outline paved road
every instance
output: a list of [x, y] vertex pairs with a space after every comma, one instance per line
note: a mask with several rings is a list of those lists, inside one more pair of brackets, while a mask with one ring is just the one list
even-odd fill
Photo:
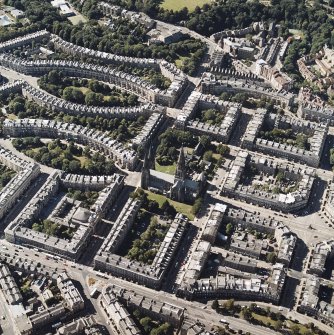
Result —
[[[178, 298], [171, 294], [161, 291], [157, 291], [117, 278], [110, 276], [106, 279], [99, 276], [97, 272], [90, 267], [78, 264], [68, 261], [56, 261], [50, 258], [46, 259], [44, 252], [37, 253], [34, 251], [24, 247], [19, 249], [3, 239], [0, 243], [0, 249], [3, 245], [7, 248], [7, 252], [12, 255], [16, 252], [17, 254], [16, 259], [22, 258], [24, 262], [37, 264], [38, 261], [44, 265], [43, 272], [48, 271], [49, 273], [66, 271], [71, 278], [80, 282], [87, 297], [89, 296], [89, 289], [87, 283], [89, 277], [101, 282], [101, 284], [113, 283], [124, 287], [129, 290], [133, 290], [139, 294], [145, 295], [149, 298], [167, 302], [186, 309], [186, 314], [193, 319], [198, 319], [211, 326], [219, 323], [221, 316], [211, 310], [203, 310], [204, 305], [198, 302], [191, 302]], [[246, 321], [234, 318], [228, 318], [230, 324], [233, 328], [251, 332], [251, 334], [258, 335], [276, 334], [276, 333], [264, 328], [248, 324]], [[99, 313], [100, 321], [107, 326], [105, 322], [103, 314]]]

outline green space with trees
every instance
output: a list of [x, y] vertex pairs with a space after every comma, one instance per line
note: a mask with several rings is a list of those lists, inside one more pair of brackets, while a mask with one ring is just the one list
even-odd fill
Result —
[[[186, 131], [173, 128], [169, 128], [159, 136], [159, 144], [157, 148], [155, 170], [171, 174], [175, 174], [176, 164], [181, 146], [183, 146], [186, 154], [191, 157], [187, 161], [187, 170], [188, 174], [205, 172], [207, 178], [212, 179], [215, 171], [224, 161], [224, 157], [228, 156], [230, 151], [228, 145], [213, 143], [209, 137], [204, 135], [200, 137], [193, 135], [190, 131]], [[196, 155], [192, 154], [196, 145], [200, 145], [200, 149]]]
[[81, 207], [83, 207], [87, 209], [90, 209], [91, 207], [96, 201], [98, 197], [99, 193], [95, 191], [85, 191], [77, 190], [69, 188], [70, 189], [66, 190], [67, 194], [65, 195], [73, 199], [81, 202]]
[[293, 145], [301, 149], [309, 150], [310, 149], [310, 145], [308, 141], [309, 136], [304, 133], [297, 133], [292, 130], [292, 128], [284, 129], [275, 128], [271, 130], [260, 131], [259, 136], [265, 139], [275, 142], [288, 144]]
[[99, 81], [93, 79], [93, 80], [66, 77], [61, 71], [51, 70], [50, 72], [39, 79], [39, 84], [41, 88], [53, 95], [74, 103], [84, 104], [90, 106], [115, 107], [115, 106], [124, 107], [134, 106], [138, 104], [138, 97], [135, 95], [108, 85]]
[[83, 148], [80, 146], [76, 145], [71, 141], [65, 143], [58, 139], [50, 141], [47, 144], [42, 142], [39, 137], [26, 137], [24, 138], [17, 138], [12, 140], [13, 146], [18, 150], [42, 164], [71, 173], [90, 175], [110, 175], [116, 172], [117, 170], [113, 161], [106, 158], [106, 156], [97, 152], [92, 152], [88, 146]]
[[[126, 256], [132, 260], [134, 260], [148, 264], [152, 263], [163, 240], [167, 232], [169, 227], [167, 222], [163, 222], [159, 220], [157, 216], [152, 214], [147, 211], [141, 211], [138, 212], [135, 222], [133, 226], [133, 233], [137, 234], [137, 227], [143, 225], [147, 225], [145, 231], [141, 233], [139, 237], [133, 240], [132, 246], [128, 251]], [[148, 226], [147, 223], [147, 221], [149, 221]]]
[[134, 310], [132, 314], [136, 323], [144, 335], [172, 335], [173, 333], [173, 328], [171, 324], [167, 322], [163, 322], [155, 320], [150, 317], [144, 315], [143, 315], [138, 309]]
[[73, 226], [69, 227], [70, 226], [61, 225], [47, 219], [43, 220], [39, 220], [39, 221], [32, 224], [32, 230], [36, 231], [41, 232], [49, 236], [52, 236], [64, 239], [71, 240], [76, 230], [77, 229]]
[[0, 164], [0, 190], [7, 185], [14, 176], [15, 176], [16, 172], [6, 166], [2, 164]]
[[198, 119], [202, 122], [212, 125], [218, 126], [221, 125], [221, 124], [224, 119], [224, 113], [218, 110], [214, 109], [209, 109], [201, 111], [200, 111]]
[[58, 112], [38, 105], [34, 102], [24, 98], [20, 95], [11, 95], [9, 98], [2, 98], [3, 105], [8, 103], [8, 110], [11, 116], [11, 117], [16, 116], [21, 119], [26, 118], [47, 119], [80, 125], [86, 127], [95, 129], [106, 132], [109, 137], [124, 143], [135, 137], [139, 133], [146, 122], [148, 117], [140, 116], [135, 120], [129, 120], [117, 118], [113, 118], [109, 119], [98, 116], [94, 117], [77, 115], [78, 116]]

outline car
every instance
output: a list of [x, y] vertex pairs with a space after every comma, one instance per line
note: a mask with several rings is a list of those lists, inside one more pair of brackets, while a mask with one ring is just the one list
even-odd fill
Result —
[[229, 324], [229, 322], [225, 319], [220, 319], [219, 322], [225, 324]]

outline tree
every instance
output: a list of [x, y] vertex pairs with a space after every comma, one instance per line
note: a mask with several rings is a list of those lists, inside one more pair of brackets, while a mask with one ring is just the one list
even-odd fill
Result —
[[300, 333], [300, 329], [298, 325], [294, 324], [290, 326], [291, 334], [294, 335], [299, 335]]
[[52, 84], [57, 85], [62, 82], [63, 74], [64, 73], [59, 72], [56, 70], [51, 70], [47, 75], [47, 81]]
[[274, 328], [276, 331], [281, 331], [283, 328], [283, 322], [280, 320], [279, 320], [275, 323]]
[[199, 141], [204, 148], [207, 148], [210, 144], [211, 142], [209, 136], [203, 135], [200, 137], [200, 141]]
[[213, 300], [212, 305], [211, 304], [212, 309], [217, 310], [218, 306], [219, 308], [219, 304], [218, 300]]
[[168, 333], [171, 327], [172, 326], [168, 323], [166, 322], [164, 323], [157, 328], [152, 329], [150, 333], [150, 335], [164, 335]]
[[227, 145], [223, 144], [219, 144], [217, 147], [217, 152], [223, 156], [225, 156], [229, 155], [230, 151], [230, 149]]
[[223, 304], [223, 308], [230, 312], [234, 312], [233, 311], [235, 307], [234, 303], [234, 299], [230, 299], [226, 301]]
[[79, 161], [75, 160], [71, 160], [69, 163], [69, 168], [68, 166], [69, 172], [73, 173], [77, 173], [81, 168], [81, 165]]
[[201, 198], [197, 198], [194, 203], [192, 207], [192, 213], [196, 215], [199, 212], [203, 202], [203, 199]]
[[84, 101], [85, 97], [81, 90], [77, 88], [73, 87], [66, 87], [63, 91], [62, 98], [68, 101], [70, 101], [76, 103], [81, 103], [81, 105]]
[[267, 254], [266, 258], [267, 262], [274, 264], [276, 263], [277, 256], [275, 252], [271, 252]]
[[229, 222], [226, 226], [226, 231], [225, 229], [226, 235], [231, 235], [231, 234], [233, 230], [233, 225], [230, 223]]
[[242, 314], [243, 319], [247, 320], [247, 321], [252, 319], [252, 313], [248, 307], [243, 307], [241, 311], [241, 316]]
[[85, 104], [89, 106], [102, 106], [104, 103], [104, 98], [103, 94], [99, 93], [92, 92], [88, 92], [85, 98]]
[[301, 148], [302, 149], [306, 149], [307, 147], [308, 142], [308, 138], [307, 135], [306, 135], [302, 133], [298, 133], [296, 137], [296, 143], [297, 147]]
[[149, 332], [151, 329], [151, 325], [152, 321], [150, 317], [145, 317], [141, 319], [140, 319], [139, 323], [140, 323], [143, 328], [144, 328], [145, 332]]
[[209, 150], [205, 152], [203, 156], [203, 160], [210, 162], [212, 161], [213, 156], [213, 152], [210, 150]]

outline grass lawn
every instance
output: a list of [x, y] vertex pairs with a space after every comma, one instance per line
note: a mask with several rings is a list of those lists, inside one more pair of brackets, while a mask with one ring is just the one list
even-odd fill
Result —
[[309, 329], [305, 326], [301, 324], [296, 323], [289, 320], [290, 321], [287, 321], [288, 326], [290, 327], [294, 325], [297, 325], [299, 328], [299, 333], [302, 335], [304, 335]]
[[70, 87], [78, 89], [85, 95], [89, 92], [91, 92], [91, 90], [87, 87], [80, 87], [70, 86]]
[[15, 120], [19, 118], [14, 114], [7, 114], [7, 118], [10, 120]]
[[76, 160], [80, 161], [82, 167], [85, 167], [85, 165], [88, 160], [88, 158], [84, 156], [75, 156], [74, 154], [73, 158], [78, 159]]
[[252, 313], [253, 318], [257, 320], [262, 321], [266, 326], [269, 322], [272, 326], [275, 326], [277, 323], [278, 322], [274, 320], [269, 317], [261, 315], [254, 313]]
[[289, 34], [290, 32], [293, 36], [297, 37], [301, 37], [302, 39], [304, 38], [304, 34], [301, 30], [293, 29], [289, 29]]
[[161, 165], [157, 162], [155, 162], [155, 170], [165, 173], [174, 175], [176, 170], [176, 163], [175, 163], [172, 165]]
[[68, 17], [68, 19], [72, 24], [73, 25], [77, 25], [81, 22], [86, 22], [88, 21], [84, 16], [80, 15], [74, 15], [76, 16]]
[[164, 0], [161, 5], [162, 8], [175, 11], [183, 9], [185, 7], [187, 7], [190, 12], [194, 10], [196, 6], [202, 7], [203, 5], [207, 3], [211, 3], [211, 1], [209, 0]]
[[148, 199], [150, 200], [154, 200], [158, 202], [160, 207], [165, 201], [166, 199], [176, 210], [176, 211], [181, 213], [185, 215], [190, 219], [188, 220], [194, 220], [194, 216], [191, 211], [192, 210], [192, 206], [187, 204], [182, 203], [171, 200], [162, 195], [156, 194], [152, 192], [148, 191], [144, 191], [148, 194]]
[[175, 64], [178, 68], [182, 68], [183, 65], [186, 59], [189, 59], [189, 57], [183, 56], [179, 56], [179, 58], [175, 60]]

